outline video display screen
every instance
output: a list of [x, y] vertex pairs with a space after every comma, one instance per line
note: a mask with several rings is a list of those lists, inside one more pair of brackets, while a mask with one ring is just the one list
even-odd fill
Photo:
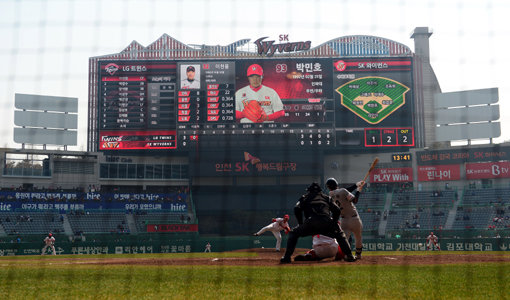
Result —
[[357, 59], [313, 58], [272, 58], [268, 59], [164, 61], [129, 61], [121, 60], [99, 62], [98, 117], [99, 150], [105, 151], [158, 149], [175, 151], [218, 150], [229, 148], [249, 148], [265, 146], [291, 148], [351, 149], [355, 151], [370, 147], [414, 147], [412, 58], [361, 58]]

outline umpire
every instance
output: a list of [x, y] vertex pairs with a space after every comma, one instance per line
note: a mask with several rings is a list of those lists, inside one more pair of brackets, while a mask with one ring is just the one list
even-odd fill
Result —
[[[336, 239], [342, 250], [346, 255], [345, 260], [352, 263], [356, 260], [353, 255], [349, 244], [345, 235], [338, 224], [338, 220], [340, 215], [340, 210], [338, 206], [331, 201], [330, 197], [323, 193], [319, 184], [314, 182], [307, 189], [307, 193], [301, 196], [294, 208], [295, 215], [299, 225], [290, 231], [285, 254], [280, 260], [281, 264], [291, 263], [291, 257], [295, 249], [299, 237], [309, 236], [317, 234], [325, 235]], [[305, 219], [303, 223], [303, 212]]]

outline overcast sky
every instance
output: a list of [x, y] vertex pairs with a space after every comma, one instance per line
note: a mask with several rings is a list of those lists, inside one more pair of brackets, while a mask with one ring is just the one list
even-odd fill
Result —
[[0, 147], [21, 147], [13, 142], [14, 93], [23, 93], [74, 97], [79, 98], [79, 123], [78, 146], [70, 149], [86, 150], [88, 83], [88, 57], [120, 52], [134, 39], [145, 47], [165, 33], [186, 44], [226, 45], [248, 37], [252, 42], [265, 35], [277, 40], [279, 34], [288, 34], [290, 41], [312, 40], [312, 47], [345, 35], [370, 35], [383, 37], [407, 45], [414, 51], [414, 42], [410, 36], [415, 27], [429, 27], [433, 32], [430, 41], [431, 63], [443, 92], [499, 87], [502, 134], [495, 142], [510, 141], [510, 81], [507, 77], [510, 28], [510, 0], [433, 0], [427, 1], [405, 0], [286, 0], [249, 1], [239, 0], [181, 1], [159, 0], [137, 1], [110, 0], [106, 1], [96, 0], [85, 1], [77, 0], [1, 0], [0, 5], [0, 107], [2, 121]]

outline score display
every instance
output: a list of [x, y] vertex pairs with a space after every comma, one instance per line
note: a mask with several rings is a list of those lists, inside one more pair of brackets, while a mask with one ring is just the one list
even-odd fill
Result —
[[[99, 150], [147, 150], [152, 149], [178, 151], [205, 150], [219, 150], [232, 147], [248, 148], [255, 147], [300, 148], [318, 147], [324, 149], [358, 150], [369, 147], [414, 147], [412, 79], [412, 58], [377, 58], [355, 59], [313, 58], [270, 58], [272, 59], [209, 61], [129, 61], [121, 60], [99, 62], [98, 111], [98, 126]], [[252, 122], [242, 114], [244, 102], [257, 99], [268, 117], [261, 122]], [[263, 74], [261, 87], [252, 87], [247, 74], [256, 64]]]

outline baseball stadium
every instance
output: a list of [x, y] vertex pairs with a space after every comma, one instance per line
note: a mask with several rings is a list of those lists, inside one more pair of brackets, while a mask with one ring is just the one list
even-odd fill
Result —
[[[0, 189], [0, 295], [2, 299], [266, 299], [276, 297], [295, 299], [349, 298], [354, 299], [507, 299], [510, 277], [510, 144], [492, 142], [501, 135], [497, 87], [444, 93], [431, 65], [429, 40], [434, 37], [429, 27], [416, 27], [410, 35], [414, 47], [381, 36], [347, 35], [313, 45], [310, 41], [276, 42], [267, 37], [237, 40], [227, 45], [197, 45], [164, 34], [146, 46], [134, 41], [116, 53], [88, 57], [88, 114], [78, 113], [76, 98], [19, 93], [15, 95], [14, 141], [22, 146], [1, 148]], [[328, 206], [328, 218], [336, 224], [333, 255], [321, 257], [314, 236], [329, 234], [320, 224], [303, 229], [316, 212], [307, 210], [307, 198], [319, 188]], [[77, 116], [87, 117], [86, 151], [68, 150], [77, 143]], [[343, 198], [336, 203], [333, 194], [341, 189]], [[487, 144], [471, 144], [471, 140], [489, 139]], [[467, 140], [467, 145], [454, 146], [456, 140]], [[352, 228], [344, 220], [357, 221]]]

